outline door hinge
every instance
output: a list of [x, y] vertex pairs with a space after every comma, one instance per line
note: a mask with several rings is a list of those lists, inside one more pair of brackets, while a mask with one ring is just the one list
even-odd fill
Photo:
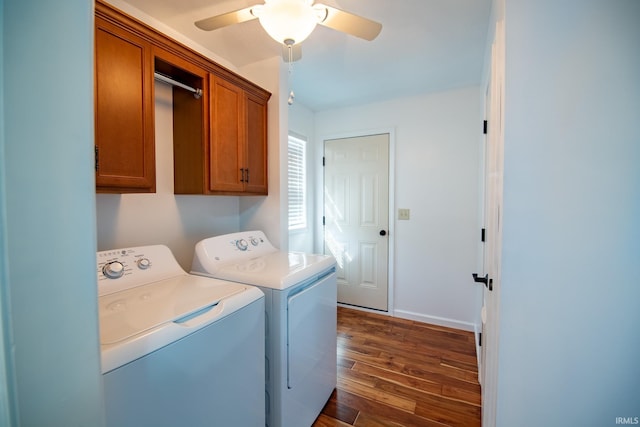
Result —
[[325, 226], [326, 224], [325, 220], [325, 216], [323, 216], [322, 219], [322, 225]]
[[478, 335], [479, 336], [478, 339], [478, 343], [481, 348], [482, 344], [482, 332], [479, 332]]
[[325, 164], [325, 158], [323, 155], [322, 161], [322, 165], [324, 168]]
[[96, 144], [94, 147], [94, 163], [95, 171], [97, 172], [99, 169], [99, 148]]
[[482, 228], [481, 231], [481, 242], [485, 242], [485, 228]]
[[485, 134], [486, 136], [488, 129], [488, 124], [487, 120], [484, 120], [483, 123], [483, 134]]

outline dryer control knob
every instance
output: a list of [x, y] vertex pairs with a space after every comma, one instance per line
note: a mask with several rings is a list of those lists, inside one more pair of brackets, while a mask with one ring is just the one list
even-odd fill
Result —
[[151, 263], [148, 258], [141, 258], [137, 260], [137, 265], [139, 269], [143, 270], [148, 269], [151, 265]]
[[238, 249], [242, 251], [246, 251], [248, 248], [248, 244], [246, 240], [244, 239], [240, 239], [236, 241], [236, 246]]
[[252, 238], [251, 239], [251, 244], [254, 246], [258, 246], [259, 242], [260, 243], [258, 239], [254, 237]]
[[114, 261], [109, 263], [105, 264], [102, 270], [105, 276], [110, 279], [116, 279], [121, 277], [124, 273], [124, 265], [118, 261]]

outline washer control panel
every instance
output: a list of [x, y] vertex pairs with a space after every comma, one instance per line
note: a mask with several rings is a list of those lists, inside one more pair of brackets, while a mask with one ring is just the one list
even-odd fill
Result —
[[146, 284], [155, 281], [176, 276], [184, 273], [168, 248], [162, 245], [137, 247], [100, 251], [96, 253], [99, 296]]
[[271, 253], [277, 250], [270, 242], [262, 231], [257, 230], [253, 231], [239, 232], [212, 237], [202, 240], [196, 244], [195, 252], [191, 272], [205, 272], [212, 274], [224, 265], [233, 262], [241, 262]]
[[264, 237], [249, 234], [247, 235], [243, 235], [235, 239], [234, 242], [236, 248], [241, 251], [246, 251], [252, 248], [256, 248], [264, 244], [266, 239]]
[[114, 280], [122, 278], [126, 274], [130, 275], [135, 273], [135, 269], [144, 270], [150, 269], [152, 266], [150, 259], [146, 256], [141, 248], [133, 248], [129, 249], [122, 249], [111, 251], [97, 252], [99, 272], [98, 270], [98, 278], [100, 281], [100, 271], [105, 278]]
[[[212, 238], [219, 253], [226, 257], [235, 252], [241, 258], [249, 256], [254, 257], [263, 253], [273, 251], [273, 247], [264, 234], [260, 231], [251, 231], [249, 232], [240, 232], [218, 237]], [[243, 254], [245, 252], [248, 254]]]

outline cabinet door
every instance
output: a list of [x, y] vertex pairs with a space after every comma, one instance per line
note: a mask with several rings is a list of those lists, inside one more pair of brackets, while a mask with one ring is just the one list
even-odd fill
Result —
[[245, 101], [246, 110], [246, 167], [248, 171], [246, 174], [245, 191], [256, 194], [267, 194], [268, 190], [267, 157], [267, 101], [247, 93]]
[[97, 190], [103, 192], [155, 192], [154, 120], [153, 105], [153, 67], [151, 57], [151, 47], [149, 43], [96, 16], [95, 47], [95, 132], [96, 156], [96, 180]]
[[210, 111], [211, 115], [210, 132], [210, 151], [209, 190], [213, 192], [219, 191], [226, 192], [242, 192], [244, 187], [245, 168], [243, 143], [245, 137], [244, 118], [244, 90], [214, 75], [210, 75]]

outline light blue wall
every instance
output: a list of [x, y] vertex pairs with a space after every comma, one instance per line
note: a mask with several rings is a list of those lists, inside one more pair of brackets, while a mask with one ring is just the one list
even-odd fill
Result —
[[640, 417], [640, 2], [636, 0], [507, 0], [505, 10], [506, 28], [506, 73], [504, 211], [500, 350], [499, 355], [498, 426], [615, 426], [617, 417]]
[[[8, 306], [5, 306], [8, 279], [7, 268], [8, 264], [6, 254], [6, 233], [4, 184], [4, 168], [5, 162], [4, 149], [5, 143], [4, 132], [0, 132], [0, 426], [9, 426], [15, 423], [14, 417], [15, 413], [12, 397], [13, 386], [12, 367], [13, 359], [9, 354], [5, 354], [7, 348], [10, 348], [10, 333], [8, 317]], [[4, 57], [3, 51], [4, 41], [4, 33], [0, 30], [0, 82], [4, 81], [3, 69]], [[0, 129], [4, 129], [4, 88], [0, 83]], [[0, 0], [0, 20], [3, 16], [4, 0]]]
[[8, 315], [3, 322], [3, 334], [7, 339], [4, 356], [10, 360], [13, 349], [15, 385], [7, 384], [16, 402], [20, 426], [103, 426], [95, 267], [96, 240], [94, 182], [92, 166], [93, 146], [93, 0], [38, 1], [4, 0], [2, 4], [3, 126], [0, 150], [4, 186], [0, 188], [0, 206], [6, 209], [2, 225], [3, 273], [0, 277], [4, 309]]

